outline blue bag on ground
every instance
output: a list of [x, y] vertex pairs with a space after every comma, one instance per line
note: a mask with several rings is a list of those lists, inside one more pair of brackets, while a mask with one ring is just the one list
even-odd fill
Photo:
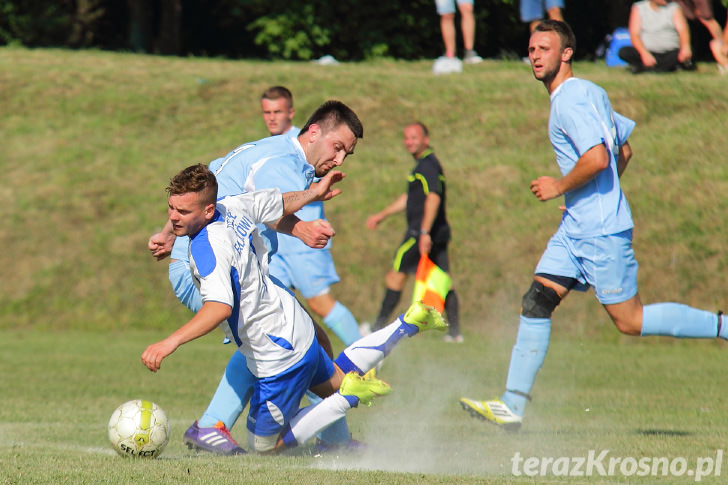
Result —
[[626, 27], [617, 27], [611, 36], [608, 47], [606, 51], [605, 60], [607, 66], [612, 67], [627, 66], [626, 62], [619, 58], [618, 54], [620, 49], [623, 47], [632, 45], [629, 32]]

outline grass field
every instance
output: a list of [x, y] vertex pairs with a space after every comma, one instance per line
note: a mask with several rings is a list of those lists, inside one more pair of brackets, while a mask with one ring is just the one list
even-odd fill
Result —
[[[716, 384], [724, 369], [723, 346], [710, 342], [687, 344], [664, 342], [615, 343], [555, 337], [547, 363], [533, 392], [538, 398], [531, 406], [526, 424], [519, 434], [509, 434], [469, 417], [456, 403], [461, 394], [487, 397], [500, 391], [510, 350], [503, 340], [471, 339], [461, 346], [443, 345], [437, 336], [424, 334], [401, 344], [387, 360], [382, 372], [395, 391], [369, 408], [356, 409], [349, 413], [351, 431], [370, 446], [362, 455], [315, 456], [307, 445], [284, 457], [213, 457], [188, 451], [181, 443], [181, 435], [206, 405], [227, 358], [216, 336], [209, 336], [176, 352], [157, 376], [145, 371], [137, 360], [140, 352], [149, 342], [163, 335], [155, 332], [37, 332], [5, 330], [0, 346], [0, 370], [4, 388], [0, 418], [0, 483], [303, 483], [521, 483], [524, 477], [512, 476], [512, 459], [517, 452], [523, 457], [587, 457], [591, 450], [613, 457], [651, 457], [684, 458], [691, 470], [702, 457], [715, 457], [728, 440], [727, 401], [722, 386]], [[113, 409], [122, 401], [139, 397], [151, 399], [163, 406], [171, 421], [172, 439], [159, 460], [137, 462], [118, 457], [108, 444], [105, 425]], [[618, 467], [612, 476], [572, 477], [548, 476], [538, 481], [580, 483], [585, 481], [636, 483], [638, 476], [620, 474]], [[661, 482], [693, 480], [687, 473], [681, 477], [658, 475]], [[244, 444], [244, 428], [239, 422], [232, 434]], [[710, 475], [703, 481], [721, 483], [725, 478]], [[653, 483], [657, 478], [649, 475], [641, 483]]]
[[[10, 221], [0, 233], [0, 392], [0, 483], [488, 483], [554, 482], [653, 483], [657, 478], [617, 472], [608, 476], [562, 477], [558, 472], [535, 478], [513, 474], [512, 457], [583, 457], [608, 450], [608, 456], [686, 458], [684, 476], [659, 477], [661, 482], [688, 482], [702, 457], [716, 457], [726, 441], [728, 405], [720, 384], [726, 347], [720, 342], [682, 342], [665, 339], [631, 339], [618, 335], [591, 294], [570, 296], [555, 314], [551, 350], [537, 381], [524, 428], [517, 435], [506, 434], [469, 417], [456, 403], [461, 395], [487, 399], [502, 391], [522, 294], [545, 243], [559, 221], [558, 201], [539, 204], [527, 190], [530, 179], [557, 172], [546, 134], [548, 96], [523, 63], [488, 61], [457, 76], [432, 77], [430, 62], [381, 61], [325, 67], [310, 64], [167, 58], [98, 52], [0, 48], [0, 131], [3, 135], [1, 203]], [[354, 410], [349, 418], [354, 435], [371, 446], [358, 456], [312, 456], [309, 446], [284, 457], [219, 458], [187, 452], [180, 435], [205, 407], [231, 351], [215, 333], [176, 352], [156, 376], [138, 362], [142, 350], [189, 318], [169, 289], [165, 263], [154, 262], [146, 252], [146, 239], [164, 223], [166, 204], [163, 190], [169, 177], [188, 163], [209, 161], [241, 143], [265, 135], [258, 111], [258, 95], [270, 84], [286, 84], [295, 94], [298, 126], [326, 98], [340, 98], [361, 114], [366, 135], [345, 165], [344, 195], [329, 204], [326, 214], [338, 230], [333, 249], [342, 282], [333, 289], [361, 321], [373, 318], [383, 292], [383, 276], [403, 229], [403, 221], [392, 217], [377, 233], [366, 230], [364, 220], [400, 193], [411, 162], [401, 143], [401, 128], [414, 118], [426, 122], [448, 178], [454, 281], [460, 295], [465, 344], [445, 346], [436, 336], [424, 335], [403, 344], [387, 359], [382, 375], [396, 390], [370, 408]], [[713, 65], [701, 64], [698, 73], [635, 77], [602, 64], [576, 63], [574, 72], [605, 87], [616, 109], [638, 122], [631, 143], [636, 154], [622, 181], [636, 221], [635, 241], [643, 301], [679, 301], [706, 309], [725, 309], [727, 262], [724, 228], [728, 187], [725, 79], [716, 75]], [[166, 410], [173, 427], [172, 440], [159, 461], [133, 462], [116, 457], [106, 440], [106, 421], [117, 404], [138, 397], [154, 400]], [[232, 435], [245, 442], [244, 428], [238, 423]], [[720, 483], [723, 477], [707, 476], [702, 481]]]

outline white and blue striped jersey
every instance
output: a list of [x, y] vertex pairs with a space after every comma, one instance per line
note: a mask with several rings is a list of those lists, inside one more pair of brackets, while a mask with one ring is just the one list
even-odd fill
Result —
[[283, 372], [301, 360], [314, 341], [314, 328], [311, 319], [288, 290], [277, 285], [269, 278], [266, 268], [267, 250], [257, 230], [257, 224], [278, 220], [283, 214], [282, 196], [279, 189], [269, 189], [219, 199], [213, 221], [192, 237], [189, 245], [190, 267], [195, 285], [200, 291], [203, 303], [212, 301], [229, 305], [232, 309], [232, 316], [220, 325], [227, 337], [236, 343], [245, 357], [249, 368], [256, 377], [269, 377]]
[[577, 239], [617, 233], [633, 228], [633, 223], [630, 208], [621, 189], [617, 169], [619, 147], [625, 143], [636, 125], [633, 121], [613, 111], [606, 92], [594, 83], [578, 78], [569, 78], [551, 93], [551, 106], [549, 124], [549, 136], [562, 175], [568, 174], [574, 167], [581, 156], [596, 145], [603, 144], [610, 155], [610, 165], [584, 185], [565, 194], [565, 209], [561, 224], [569, 237]]

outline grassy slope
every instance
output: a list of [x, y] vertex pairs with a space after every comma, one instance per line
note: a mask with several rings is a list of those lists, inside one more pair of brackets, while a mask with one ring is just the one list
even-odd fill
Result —
[[[186, 316], [169, 291], [164, 263], [154, 263], [145, 251], [146, 237], [160, 227], [165, 216], [164, 185], [174, 172], [192, 162], [208, 162], [242, 142], [265, 135], [258, 111], [258, 95], [273, 82], [289, 86], [295, 92], [298, 125], [323, 99], [338, 98], [355, 108], [365, 124], [365, 137], [346, 164], [345, 195], [328, 205], [328, 215], [339, 230], [333, 250], [342, 281], [334, 290], [362, 321], [374, 317], [382, 294], [382, 279], [403, 229], [403, 220], [395, 216], [376, 232], [367, 231], [363, 221], [401, 192], [411, 162], [401, 143], [401, 129], [409, 120], [420, 119], [431, 127], [431, 141], [446, 168], [449, 185], [449, 216], [454, 229], [452, 256], [455, 284], [460, 293], [464, 327], [470, 331], [487, 332], [511, 326], [533, 268], [560, 215], [555, 201], [541, 205], [528, 192], [529, 181], [539, 175], [557, 173], [546, 135], [548, 97], [524, 64], [493, 62], [467, 67], [464, 76], [431, 76], [429, 63], [382, 62], [323, 67], [305, 63], [275, 63], [166, 58], [96, 52], [0, 49], [0, 128], [5, 136], [1, 161], [4, 175], [0, 203], [9, 210], [10, 227], [0, 234], [0, 263], [6, 276], [0, 283], [0, 327], [97, 328], [166, 327]], [[641, 264], [640, 282], [644, 301], [677, 299], [715, 310], [723, 304], [726, 260], [722, 234], [728, 178], [723, 157], [728, 148], [722, 121], [728, 107], [723, 80], [707, 64], [696, 74], [633, 77], [623, 71], [590, 64], [576, 64], [575, 72], [606, 87], [616, 109], [638, 122], [632, 141], [636, 157], [623, 182], [637, 222], [635, 249]], [[574, 298], [560, 311], [569, 330], [578, 333], [592, 331], [576, 322], [590, 321], [607, 326], [602, 312], [591, 296]]]
[[[0, 130], [3, 134], [1, 203], [11, 221], [0, 234], [2, 278], [0, 282], [0, 373], [4, 390], [0, 416], [0, 479], [1, 483], [120, 482], [327, 482], [392, 483], [509, 481], [509, 459], [516, 450], [527, 456], [582, 456], [590, 449], [613, 449], [615, 456], [709, 456], [725, 443], [725, 401], [713, 381], [721, 372], [721, 344], [639, 341], [618, 337], [591, 296], [573, 296], [559, 311], [550, 357], [534, 389], [538, 397], [523, 433], [512, 437], [470, 420], [454, 404], [459, 395], [487, 396], [501, 391], [520, 300], [538, 256], [559, 218], [556, 201], [540, 205], [526, 189], [531, 178], [556, 171], [546, 136], [548, 97], [523, 64], [490, 62], [468, 67], [462, 76], [432, 77], [429, 63], [379, 62], [325, 68], [303, 63], [257, 63], [50, 50], [0, 49]], [[397, 392], [374, 409], [352, 413], [352, 430], [380, 451], [356, 462], [295, 456], [276, 460], [246, 458], [241, 462], [189, 456], [178, 441], [182, 431], [206, 403], [227, 356], [213, 335], [176, 353], [162, 373], [152, 376], [137, 363], [140, 350], [188, 316], [170, 293], [164, 263], [154, 263], [145, 252], [147, 236], [160, 226], [165, 214], [164, 187], [169, 176], [187, 163], [212, 160], [240, 142], [264, 135], [257, 107], [258, 94], [273, 82], [287, 85], [295, 92], [298, 124], [325, 98], [342, 98], [363, 117], [366, 136], [346, 165], [345, 195], [329, 204], [328, 215], [339, 230], [334, 251], [342, 281], [335, 290], [361, 320], [373, 316], [382, 293], [382, 277], [402, 230], [402, 220], [394, 218], [375, 234], [364, 229], [364, 218], [402, 191], [410, 161], [399, 140], [402, 126], [414, 118], [430, 125], [433, 144], [447, 169], [454, 240], [451, 256], [468, 340], [463, 347], [442, 346], [434, 336], [402, 347], [384, 369]], [[637, 221], [636, 242], [643, 298], [648, 301], [675, 299], [710, 309], [724, 305], [725, 257], [722, 233], [726, 186], [725, 82], [706, 65], [696, 74], [636, 77], [598, 65], [576, 64], [576, 73], [606, 87], [616, 108], [639, 122], [631, 141], [636, 154], [624, 182]], [[116, 405], [139, 394], [161, 403], [171, 417], [176, 433], [163, 464], [133, 464], [109, 455], [102, 424]], [[417, 473], [348, 472], [350, 466]], [[244, 441], [242, 426], [234, 434]]]

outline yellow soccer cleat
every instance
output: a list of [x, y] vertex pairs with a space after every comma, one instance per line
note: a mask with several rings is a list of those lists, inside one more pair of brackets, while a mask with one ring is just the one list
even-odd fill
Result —
[[349, 372], [342, 381], [339, 392], [343, 396], [354, 396], [358, 398], [360, 403], [371, 406], [374, 398], [385, 395], [390, 393], [392, 389], [387, 383], [382, 380], [375, 377], [366, 377], [361, 376], [355, 372]]
[[487, 401], [478, 401], [463, 397], [459, 400], [463, 409], [469, 412], [472, 416], [503, 428], [505, 431], [518, 431], [522, 423], [522, 417], [515, 414], [510, 409], [504, 402], [499, 399]]
[[419, 301], [412, 304], [404, 315], [403, 320], [404, 322], [418, 327], [419, 331], [433, 330], [445, 331], [448, 327], [440, 312], [437, 311], [434, 307], [428, 306]]

